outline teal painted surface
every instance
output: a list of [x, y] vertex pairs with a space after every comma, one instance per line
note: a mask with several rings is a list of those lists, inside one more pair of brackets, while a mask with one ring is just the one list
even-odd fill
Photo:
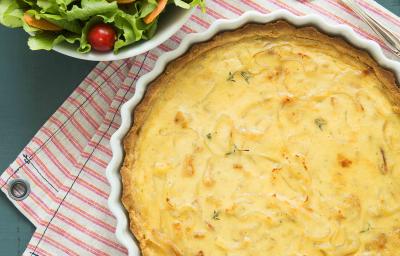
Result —
[[384, 6], [389, 10], [396, 14], [396, 15], [400, 16], [400, 0], [375, 0], [379, 3]]
[[[97, 63], [76, 60], [53, 52], [31, 52], [26, 45], [27, 36], [23, 31], [8, 29], [0, 26], [0, 173], [4, 170], [15, 158], [43, 124], [65, 100], [73, 90]], [[0, 191], [0, 256], [14, 256], [21, 255], [34, 230], [33, 225], [22, 215], [16, 209]]]
[[[30, 52], [26, 46], [26, 34], [22, 31], [6, 29], [0, 26], [0, 155], [0, 170], [4, 170], [28, 142], [40, 127], [66, 98], [93, 67], [96, 63], [77, 60], [63, 56], [54, 52]], [[0, 195], [0, 256], [20, 256], [35, 229], [13, 206], [1, 192]], [[396, 14], [400, 16], [400, 0], [380, 0], [379, 2]]]

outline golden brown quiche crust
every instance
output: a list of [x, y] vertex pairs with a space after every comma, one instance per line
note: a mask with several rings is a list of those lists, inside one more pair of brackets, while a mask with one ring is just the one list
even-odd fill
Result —
[[355, 48], [339, 37], [334, 37], [323, 34], [313, 27], [307, 27], [297, 28], [284, 21], [278, 21], [273, 23], [263, 24], [249, 24], [237, 30], [223, 32], [213, 37], [210, 41], [199, 43], [191, 47], [186, 54], [168, 64], [163, 74], [150, 83], [143, 99], [136, 108], [133, 114], [134, 121], [131, 129], [124, 140], [125, 157], [121, 170], [123, 189], [121, 201], [129, 214], [130, 222], [130, 228], [138, 241], [143, 255], [148, 255], [144, 233], [141, 229], [139, 223], [141, 214], [135, 207], [135, 195], [129, 178], [135, 170], [135, 160], [134, 156], [135, 144], [140, 133], [141, 128], [152, 108], [152, 104], [169, 80], [174, 77], [175, 72], [202, 54], [216, 47], [250, 36], [258, 35], [263, 36], [277, 37], [281, 35], [290, 35], [318, 41], [322, 43], [327, 43], [335, 46], [337, 50], [358, 59], [370, 67], [372, 72], [374, 72], [381, 82], [385, 85], [388, 96], [392, 101], [394, 109], [398, 112], [400, 101], [400, 93], [393, 73], [379, 66], [370, 56], [367, 52]]

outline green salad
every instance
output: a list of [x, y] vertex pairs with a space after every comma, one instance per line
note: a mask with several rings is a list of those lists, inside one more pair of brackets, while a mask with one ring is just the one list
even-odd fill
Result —
[[0, 23], [8, 27], [17, 28], [21, 27], [30, 34], [28, 45], [33, 50], [50, 50], [56, 45], [63, 42], [77, 45], [77, 52], [86, 53], [92, 50], [104, 52], [113, 50], [115, 52], [122, 48], [140, 40], [151, 39], [157, 30], [158, 19], [161, 13], [166, 10], [167, 5], [172, 4], [179, 8], [189, 9], [199, 5], [204, 11], [205, 5], [205, 0], [0, 0]]

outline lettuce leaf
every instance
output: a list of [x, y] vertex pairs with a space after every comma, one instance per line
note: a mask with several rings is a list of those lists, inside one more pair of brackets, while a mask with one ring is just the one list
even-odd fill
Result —
[[191, 0], [193, 1], [189, 1], [190, 6], [193, 8], [197, 6], [199, 6], [203, 12], [206, 12], [206, 4], [205, 0]]
[[36, 3], [36, 0], [23, 0], [24, 4], [30, 6], [30, 7], [34, 7]]
[[69, 5], [75, 1], [76, 0], [55, 0], [59, 7], [59, 11], [65, 13], [67, 10]]
[[67, 35], [57, 35], [53, 33], [40, 33], [33, 36], [31, 36], [28, 40], [28, 46], [29, 46], [31, 50], [50, 50], [56, 45], [60, 43], [65, 41], [71, 44], [75, 43], [80, 41], [80, 35], [73, 34], [71, 35], [65, 34]]
[[138, 18], [143, 18], [150, 14], [157, 6], [157, 3], [155, 4], [149, 1], [149, 2], [142, 3], [144, 4], [138, 2], [138, 3], [135, 4], [137, 11], [139, 14]]
[[73, 32], [79, 34], [81, 34], [82, 30], [80, 23], [76, 20], [72, 21], [68, 21], [66, 18], [59, 15], [54, 14], [40, 13], [34, 10], [30, 10], [26, 12], [32, 16], [33, 16], [37, 19], [44, 19], [68, 31]]
[[70, 21], [77, 20], [89, 20], [92, 16], [97, 15], [116, 12], [119, 10], [118, 7], [117, 2], [115, 1], [108, 2], [107, 0], [81, 0], [81, 4], [80, 8], [78, 5], [73, 5], [72, 9], [70, 11], [66, 11], [65, 13], [65, 17]]
[[21, 27], [23, 24], [22, 18], [24, 13], [22, 8], [18, 2], [14, 0], [0, 0], [0, 23], [8, 27], [17, 28], [17, 27]]
[[37, 6], [41, 8], [40, 12], [42, 13], [46, 13], [57, 14], [59, 13], [58, 9], [59, 7], [56, 1], [54, 0], [37, 0], [36, 3]]
[[141, 28], [140, 20], [136, 17], [122, 12], [115, 16], [114, 24], [119, 30], [121, 32], [114, 46], [114, 51], [118, 51], [121, 48], [127, 45], [140, 40], [142, 37], [144, 31], [145, 30]]
[[191, 5], [186, 2], [182, 0], [174, 0], [175, 5], [182, 8], [186, 9], [190, 9]]

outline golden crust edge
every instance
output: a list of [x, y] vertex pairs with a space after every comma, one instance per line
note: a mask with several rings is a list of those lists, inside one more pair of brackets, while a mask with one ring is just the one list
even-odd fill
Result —
[[179, 68], [197, 57], [203, 53], [232, 41], [236, 38], [242, 38], [256, 34], [261, 36], [266, 35], [272, 35], [277, 36], [285, 34], [288, 32], [315, 40], [324, 41], [334, 45], [338, 50], [358, 59], [373, 69], [377, 77], [385, 86], [389, 92], [388, 96], [391, 100], [393, 105], [400, 109], [400, 91], [393, 73], [380, 66], [365, 50], [359, 49], [351, 45], [342, 38], [335, 36], [330, 36], [311, 26], [300, 27], [296, 27], [285, 21], [280, 20], [271, 23], [263, 24], [248, 24], [238, 29], [231, 31], [225, 31], [218, 34], [208, 41], [194, 44], [186, 53], [169, 63], [162, 74], [149, 84], [142, 100], [137, 106], [133, 113], [133, 125], [123, 141], [125, 156], [123, 164], [120, 170], [122, 181], [122, 195], [121, 200], [125, 208], [129, 214], [130, 229], [138, 241], [143, 256], [148, 256], [149, 251], [146, 245], [146, 238], [142, 229], [142, 223], [140, 219], [140, 214], [135, 208], [135, 196], [132, 188], [130, 179], [131, 173], [134, 169], [134, 151], [137, 139], [141, 128], [145, 121], [147, 116], [151, 111], [151, 106], [154, 100], [159, 94], [163, 86], [174, 74]]

